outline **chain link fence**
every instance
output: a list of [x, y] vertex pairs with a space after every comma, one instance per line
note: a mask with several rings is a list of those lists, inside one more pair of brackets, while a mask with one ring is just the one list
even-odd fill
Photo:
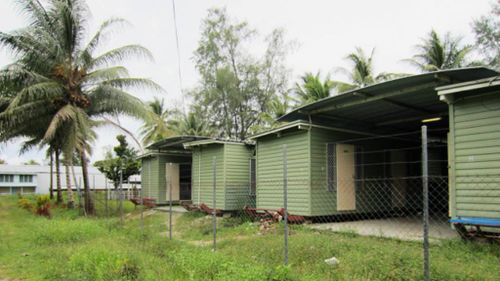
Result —
[[[498, 201], [497, 175], [481, 175], [472, 170], [453, 178], [449, 176], [448, 146], [442, 130], [429, 131], [423, 126], [422, 131], [388, 136], [374, 136], [325, 142], [321, 150], [311, 152], [308, 160], [297, 155], [295, 146], [281, 145], [278, 160], [269, 166], [259, 166], [259, 155], [248, 163], [249, 172], [240, 179], [219, 178], [217, 168], [218, 159], [214, 156], [210, 167], [204, 167], [205, 177], [188, 186], [192, 196], [190, 200], [172, 200], [173, 183], [166, 177], [167, 204], [156, 209], [165, 212], [165, 216], [149, 218], [141, 207], [141, 227], [157, 229], [169, 239], [180, 240], [196, 245], [209, 246], [215, 251], [239, 251], [237, 245], [246, 245], [250, 251], [238, 253], [256, 260], [261, 250], [274, 253], [270, 263], [295, 264], [306, 263], [312, 255], [323, 259], [325, 264], [335, 265], [352, 255], [358, 254], [375, 263], [382, 263], [396, 254], [419, 261], [408, 266], [414, 271], [421, 272], [422, 279], [430, 280], [432, 271], [433, 245], [438, 245], [444, 241], [481, 234], [496, 236], [493, 229], [459, 225], [462, 229], [455, 229], [450, 222], [450, 218], [466, 213], [477, 217], [486, 215], [486, 210]], [[450, 192], [450, 182], [455, 180], [457, 188]], [[359, 264], [369, 270], [370, 264]]]

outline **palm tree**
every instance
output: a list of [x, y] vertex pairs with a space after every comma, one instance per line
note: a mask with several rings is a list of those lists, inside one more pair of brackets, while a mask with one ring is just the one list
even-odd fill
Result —
[[83, 42], [86, 31], [85, 23], [89, 12], [83, 0], [51, 0], [43, 7], [37, 0], [21, 2], [21, 7], [30, 20], [29, 27], [9, 33], [0, 33], [0, 44], [13, 51], [17, 56], [16, 61], [0, 71], [0, 81], [7, 81], [16, 86], [15, 96], [9, 100], [8, 106], [0, 115], [0, 141], [21, 137], [28, 137], [27, 145], [46, 144], [58, 150], [64, 155], [71, 155], [76, 150], [81, 158], [83, 179], [85, 192], [85, 206], [87, 214], [94, 214], [93, 203], [89, 195], [90, 191], [87, 168], [91, 141], [95, 135], [94, 128], [102, 123], [101, 117], [123, 114], [148, 119], [148, 113], [141, 101], [125, 91], [130, 87], [142, 87], [155, 90], [161, 89], [158, 85], [148, 79], [130, 78], [125, 67], [116, 65], [124, 59], [135, 55], [151, 59], [149, 51], [140, 45], [128, 45], [114, 49], [99, 55], [95, 52], [114, 26], [125, 24], [122, 19], [112, 19], [104, 22], [88, 43]]
[[393, 73], [384, 72], [377, 74], [374, 72], [373, 59], [375, 49], [373, 48], [368, 57], [360, 47], [356, 47], [355, 52], [348, 54], [345, 58], [351, 66], [349, 70], [344, 68], [338, 68], [338, 71], [344, 73], [348, 78], [349, 82], [334, 81], [333, 83], [337, 93], [340, 93], [358, 88], [365, 87], [372, 84], [406, 76], [409, 74]]
[[186, 114], [177, 113], [178, 117], [170, 120], [169, 124], [169, 128], [177, 135], [185, 135], [206, 136], [210, 136], [214, 135], [214, 130], [209, 124], [203, 116], [200, 109], [195, 106], [191, 111]]
[[168, 126], [167, 118], [168, 118], [171, 112], [165, 108], [164, 101], [163, 99], [159, 99], [155, 97], [153, 101], [148, 103], [148, 105], [152, 115], [151, 119], [145, 122], [141, 129], [142, 140], [145, 145], [152, 143], [173, 135], [172, 130]]
[[471, 52], [472, 48], [468, 45], [461, 45], [461, 37], [453, 37], [449, 32], [442, 38], [432, 29], [426, 38], [422, 39], [422, 44], [415, 45], [418, 53], [411, 58], [405, 60], [418, 68], [422, 72], [428, 72], [446, 69], [458, 68], [466, 66], [468, 64], [467, 59], [468, 54]]
[[301, 83], [296, 83], [295, 88], [295, 92], [299, 99], [301, 104], [305, 104], [313, 102], [328, 97], [330, 93], [334, 86], [334, 82], [327, 76], [324, 81], [321, 81], [320, 74], [319, 72], [315, 75], [311, 73], [307, 73], [301, 77]]
[[281, 95], [276, 95], [272, 97], [268, 104], [267, 109], [260, 114], [260, 118], [263, 122], [263, 124], [254, 125], [251, 129], [251, 133], [254, 134], [279, 126], [281, 124], [276, 120], [286, 114], [297, 102], [287, 91]]

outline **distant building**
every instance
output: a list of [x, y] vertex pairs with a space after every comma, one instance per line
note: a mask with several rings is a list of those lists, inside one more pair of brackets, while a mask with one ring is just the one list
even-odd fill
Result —
[[[12, 165], [0, 164], [0, 195], [15, 194], [48, 194], [50, 186], [50, 165]], [[96, 167], [88, 166], [88, 176], [91, 189], [102, 190], [107, 188], [112, 189], [113, 185]], [[124, 189], [135, 188], [140, 189], [140, 175], [134, 175], [129, 178], [130, 183], [122, 185]], [[75, 177], [77, 185], [83, 188], [83, 184], [82, 171], [80, 166], [74, 166]], [[67, 190], [66, 183], [66, 177], [63, 166], [61, 166], [61, 183], [63, 190]], [[54, 166], [52, 177], [53, 177], [53, 188], [56, 189], [56, 175]], [[76, 187], [73, 176], [71, 176], [71, 184], [74, 191]]]

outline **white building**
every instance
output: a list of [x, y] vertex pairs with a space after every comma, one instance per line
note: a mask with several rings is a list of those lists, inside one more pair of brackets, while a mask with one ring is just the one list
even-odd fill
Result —
[[[7, 194], [27, 194], [31, 193], [42, 194], [48, 194], [50, 185], [50, 165], [8, 165], [0, 164], [0, 195]], [[113, 185], [96, 167], [88, 166], [88, 172], [89, 184], [92, 189], [101, 190], [108, 188], [113, 190]], [[124, 184], [123, 189], [134, 188], [140, 188], [140, 176], [136, 175], [130, 177], [130, 184]], [[83, 186], [82, 171], [80, 166], [74, 166], [76, 184], [81, 187]], [[63, 190], [67, 189], [66, 184], [66, 177], [63, 166], [61, 166], [61, 183]], [[52, 176], [54, 190], [56, 187], [56, 176], [54, 167]], [[76, 189], [75, 182], [73, 182], [73, 177], [71, 174], [71, 184], [73, 189]]]

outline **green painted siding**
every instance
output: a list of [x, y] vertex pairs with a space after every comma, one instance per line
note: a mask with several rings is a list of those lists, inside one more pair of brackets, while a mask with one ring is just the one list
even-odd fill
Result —
[[225, 205], [224, 182], [224, 147], [221, 143], [216, 145], [204, 146], [200, 146], [193, 148], [192, 187], [192, 198], [194, 198], [193, 202], [198, 203], [205, 203], [208, 207], [213, 207], [213, 160], [215, 156], [216, 164], [216, 208], [220, 209], [224, 209]]
[[249, 197], [250, 191], [249, 187], [250, 169], [249, 162], [252, 156], [252, 151], [253, 149], [246, 145], [236, 144], [224, 144], [225, 153], [224, 151], [225, 159], [225, 187], [226, 185], [225, 194], [226, 204], [225, 208], [228, 210], [241, 210], [246, 205], [254, 205], [254, 202], [251, 202]]
[[311, 211], [310, 206], [310, 164], [309, 133], [306, 131], [297, 131], [299, 132], [282, 133], [280, 138], [273, 135], [266, 136], [258, 139], [256, 164], [257, 168], [257, 190], [256, 199], [258, 208], [277, 209], [283, 207], [283, 145], [287, 144], [288, 188], [288, 208], [290, 213], [301, 215], [309, 215]]
[[[329, 191], [327, 187], [327, 143], [348, 143], [350, 139], [359, 139], [357, 135], [313, 127], [312, 129], [286, 133], [282, 133], [280, 137], [270, 135], [259, 138], [257, 142], [257, 207], [261, 208], [276, 209], [283, 207], [283, 145], [287, 143], [288, 165], [288, 186], [289, 190], [288, 199], [289, 213], [307, 216], [314, 216], [333, 215], [341, 213], [337, 211], [337, 195], [335, 190]], [[343, 211], [342, 213], [365, 212], [377, 212], [392, 209], [392, 200], [394, 184], [390, 178], [385, 172], [388, 168], [382, 163], [389, 162], [384, 157], [384, 153], [370, 153], [357, 160], [370, 164], [363, 168], [362, 174], [356, 182], [356, 211]], [[371, 140], [369, 144], [354, 144], [361, 149], [379, 151], [385, 143], [377, 143]], [[338, 179], [337, 185], [343, 184], [347, 179]], [[410, 201], [414, 199], [406, 199]]]
[[495, 92], [488, 94], [459, 100], [450, 106], [450, 161], [450, 197], [450, 208], [451, 216], [462, 216], [496, 218], [500, 218], [500, 96], [500, 92]]
[[216, 208], [224, 210], [238, 210], [242, 209], [244, 205], [249, 204], [248, 179], [249, 181], [249, 160], [251, 156], [252, 149], [245, 145], [225, 143], [227, 144], [211, 144], [199, 146], [193, 148], [192, 176], [192, 199], [195, 204], [204, 203], [211, 208], [213, 204], [213, 167], [212, 162], [214, 157], [216, 157]]

